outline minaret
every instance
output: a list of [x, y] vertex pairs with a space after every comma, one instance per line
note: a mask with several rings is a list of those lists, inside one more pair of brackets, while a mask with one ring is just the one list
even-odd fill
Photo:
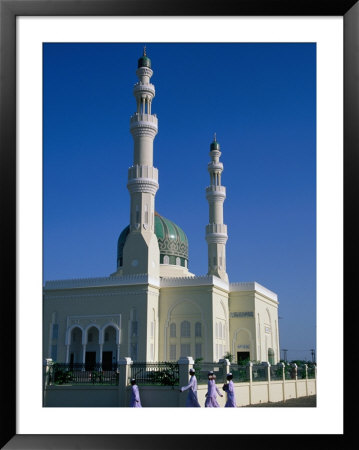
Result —
[[133, 166], [129, 168], [127, 185], [130, 195], [130, 231], [123, 250], [123, 274], [147, 274], [159, 277], [159, 250], [157, 238], [154, 231], [155, 195], [159, 187], [158, 182], [158, 171], [153, 165], [153, 142], [158, 130], [158, 120], [156, 115], [151, 113], [152, 101], [155, 95], [155, 86], [149, 82], [153, 73], [151, 66], [151, 61], [146, 54], [146, 48], [144, 48], [143, 56], [138, 61], [138, 67], [136, 73], [139, 81], [134, 85], [133, 92], [136, 100], [137, 108], [135, 113], [130, 119], [130, 129], [134, 142], [134, 151]]
[[221, 176], [223, 169], [223, 164], [218, 160], [221, 155], [220, 146], [216, 139], [216, 135], [214, 135], [214, 139], [210, 146], [210, 154], [211, 160], [208, 165], [208, 169], [210, 176], [210, 185], [206, 189], [206, 195], [209, 205], [209, 223], [206, 227], [206, 240], [208, 244], [208, 275], [215, 275], [228, 283], [228, 276], [226, 272], [226, 242], [228, 238], [227, 231], [227, 227], [223, 222], [223, 203], [226, 197], [226, 191], [225, 187], [221, 185]]

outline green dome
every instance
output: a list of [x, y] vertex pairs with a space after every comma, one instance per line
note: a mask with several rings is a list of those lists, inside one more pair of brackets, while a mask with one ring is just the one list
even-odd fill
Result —
[[218, 142], [215, 140], [211, 143], [210, 148], [211, 152], [213, 150], [220, 150], [220, 146]]
[[151, 68], [151, 59], [144, 55], [138, 61], [138, 68], [142, 67], [146, 67]]
[[[180, 265], [187, 268], [188, 260], [188, 240], [186, 235], [180, 227], [168, 219], [161, 216], [157, 213], [155, 213], [155, 233], [157, 237], [160, 251], [160, 263], [165, 264]], [[118, 240], [117, 253], [117, 266], [120, 267], [123, 265], [123, 249], [128, 235], [130, 231], [130, 226], [127, 226], [121, 233]]]

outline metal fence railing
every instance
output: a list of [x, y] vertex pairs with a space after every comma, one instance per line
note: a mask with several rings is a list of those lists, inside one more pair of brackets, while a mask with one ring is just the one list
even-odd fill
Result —
[[117, 385], [119, 373], [118, 371], [117, 364], [104, 365], [97, 363], [88, 364], [78, 363], [67, 364], [65, 363], [52, 363], [48, 369], [48, 385], [55, 385], [93, 384], [102, 385]]
[[270, 368], [270, 377], [272, 381], [282, 381], [283, 379], [283, 368], [282, 364], [278, 364], [276, 365], [271, 365]]
[[253, 382], [266, 381], [267, 379], [267, 367], [264, 366], [260, 364], [253, 364], [252, 369], [252, 380]]
[[308, 379], [314, 379], [315, 377], [315, 366], [308, 366], [308, 372], [307, 370], [308, 375]]
[[230, 370], [233, 376], [233, 381], [234, 383], [239, 382], [249, 382], [250, 380], [250, 370], [249, 366], [244, 365], [232, 364], [230, 366]]
[[202, 361], [195, 364], [194, 365], [195, 372], [198, 385], [199, 384], [207, 384], [208, 380], [208, 372], [212, 371], [216, 377], [216, 382], [221, 383], [225, 381], [226, 374], [224, 374], [224, 369], [222, 363], [210, 362], [202, 362]]
[[137, 385], [153, 385], [172, 386], [179, 385], [179, 367], [178, 363], [164, 362], [156, 362], [152, 363], [146, 362], [133, 362], [130, 369], [130, 378], [135, 378]]

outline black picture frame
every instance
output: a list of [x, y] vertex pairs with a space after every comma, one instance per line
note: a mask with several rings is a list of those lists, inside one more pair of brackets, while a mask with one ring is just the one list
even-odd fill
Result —
[[[309, 440], [308, 435], [292, 435], [280, 442], [277, 435], [239, 435], [227, 434], [226, 424], [216, 423], [220, 434], [210, 435], [92, 435], [16, 435], [16, 297], [17, 293], [16, 278], [16, 77], [16, 17], [23, 16], [342, 16], [344, 21], [344, 234], [344, 267], [347, 262], [347, 271], [343, 269], [345, 290], [350, 291], [350, 284], [356, 276], [354, 254], [357, 247], [358, 222], [355, 205], [355, 197], [358, 176], [359, 90], [359, 0], [298, 0], [239, 0], [235, 2], [226, 0], [219, 2], [191, 0], [0, 0], [0, 68], [1, 72], [0, 111], [0, 128], [1, 238], [1, 252], [3, 263], [1, 274], [3, 293], [1, 304], [2, 323], [1, 332], [3, 371], [2, 369], [1, 400], [2, 415], [0, 448], [11, 449], [177, 449], [188, 447], [208, 445], [212, 448], [218, 445], [245, 445], [249, 440], [252, 445], [258, 441], [262, 443], [275, 442], [275, 447], [301, 446]], [[346, 302], [344, 314], [347, 330], [354, 330], [353, 303]], [[345, 434], [351, 433], [354, 421], [354, 414], [345, 423]], [[331, 441], [338, 447], [344, 435], [330, 435]], [[345, 383], [347, 393], [351, 391], [350, 385], [351, 381], [346, 374]], [[348, 341], [344, 347], [344, 356], [349, 356]], [[310, 442], [314, 439], [323, 435], [310, 436]]]

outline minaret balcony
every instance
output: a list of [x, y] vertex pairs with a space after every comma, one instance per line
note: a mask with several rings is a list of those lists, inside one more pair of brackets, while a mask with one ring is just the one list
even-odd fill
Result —
[[223, 170], [223, 163], [219, 162], [211, 161], [213, 162], [208, 163], [208, 171], [217, 171], [222, 172]]
[[206, 196], [207, 200], [211, 201], [218, 201], [222, 200], [223, 202], [226, 197], [226, 190], [225, 186], [219, 185], [211, 185], [206, 188]]
[[139, 82], [134, 85], [133, 92], [135, 97], [141, 97], [148, 96], [152, 98], [155, 97], [155, 87], [152, 83], [144, 84], [140, 82]]
[[155, 195], [159, 187], [158, 180], [158, 169], [152, 166], [144, 166], [136, 165], [129, 168], [128, 173], [128, 180], [127, 187], [131, 194], [136, 193], [149, 193]]
[[144, 113], [135, 113], [130, 120], [130, 131], [134, 137], [148, 136], [154, 138], [158, 131], [158, 120], [156, 115], [153, 115]]

